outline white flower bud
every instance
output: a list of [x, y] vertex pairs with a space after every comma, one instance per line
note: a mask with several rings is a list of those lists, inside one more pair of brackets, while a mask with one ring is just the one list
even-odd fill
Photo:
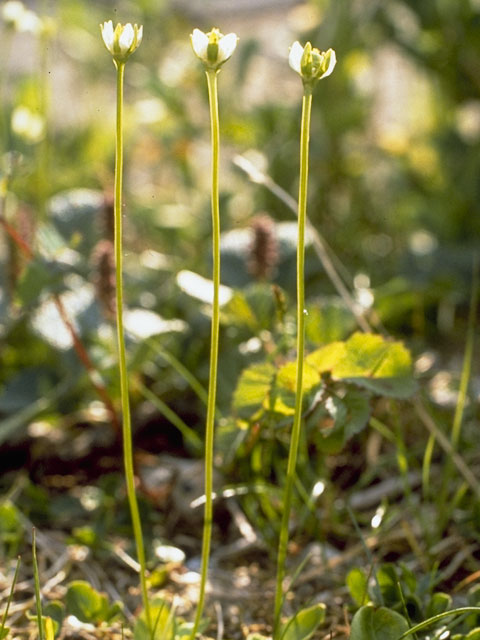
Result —
[[208, 70], [219, 70], [222, 64], [228, 60], [232, 55], [237, 45], [238, 37], [233, 32], [226, 35], [221, 34], [219, 30], [214, 28], [207, 34], [196, 28], [191, 35], [191, 42], [193, 50], [196, 55], [203, 63]]
[[336, 55], [334, 49], [329, 49], [325, 52], [322, 52], [312, 46], [308, 41], [304, 48], [297, 40], [290, 49], [289, 58], [289, 63], [292, 69], [298, 73], [302, 78], [304, 85], [308, 85], [313, 86], [317, 81], [330, 75], [335, 67], [336, 61]]
[[143, 26], [129, 23], [123, 25], [118, 23], [114, 29], [111, 19], [100, 26], [102, 37], [107, 50], [111, 53], [114, 58], [115, 62], [125, 62], [130, 55], [136, 50], [142, 41], [143, 33]]

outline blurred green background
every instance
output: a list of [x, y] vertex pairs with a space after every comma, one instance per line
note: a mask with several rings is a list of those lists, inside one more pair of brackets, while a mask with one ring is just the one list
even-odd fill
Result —
[[[208, 368], [209, 298], [192, 274], [210, 277], [209, 126], [205, 78], [188, 42], [193, 27], [238, 33], [239, 47], [219, 78], [222, 146], [221, 211], [224, 236], [222, 282], [251, 300], [254, 318], [241, 305], [224, 307], [219, 403], [227, 412], [240, 371], [257, 357], [269, 334], [274, 334], [276, 300], [269, 283], [276, 282], [283, 291], [287, 316], [293, 312], [295, 292], [294, 215], [280, 197], [238, 168], [238, 155], [249, 161], [290, 195], [296, 198], [302, 81], [288, 66], [288, 49], [295, 39], [337, 52], [336, 72], [316, 88], [312, 117], [309, 216], [329, 247], [334, 264], [372, 325], [407, 340], [419, 362], [418, 372], [433, 375], [444, 369], [447, 387], [458, 374], [470, 294], [473, 256], [479, 243], [480, 45], [480, 3], [476, 0], [316, 0], [306, 2], [194, 1], [141, 0], [134, 2], [48, 1], [26, 4], [3, 2], [0, 47], [2, 207], [0, 328], [2, 336], [2, 367], [0, 373], [0, 445], [23, 438], [26, 432], [82, 423], [108, 420], [51, 297], [60, 295], [98, 373], [116, 401], [115, 345], [111, 325], [111, 197], [113, 182], [115, 72], [100, 36], [99, 23], [107, 20], [143, 23], [144, 40], [126, 68], [125, 259], [127, 304], [132, 310], [130, 341], [132, 395], [139, 424], [150, 415], [135, 381], [144, 382], [201, 432], [204, 410], [183, 379], [157, 350], [168, 350], [206, 384]], [[308, 339], [318, 345], [347, 335], [356, 325], [312, 250], [307, 254], [307, 296], [312, 312]], [[260, 223], [274, 237], [268, 270], [252, 267], [256, 259], [252, 247]], [[289, 350], [294, 331], [291, 321], [283, 326]]]

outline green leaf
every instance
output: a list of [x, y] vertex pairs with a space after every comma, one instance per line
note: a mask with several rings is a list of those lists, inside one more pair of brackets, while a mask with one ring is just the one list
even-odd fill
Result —
[[396, 565], [392, 563], [384, 563], [378, 569], [376, 575], [377, 579], [382, 595], [384, 603], [388, 606], [393, 606], [401, 603], [401, 593], [405, 599], [412, 600], [411, 604], [417, 608], [418, 604], [413, 601], [417, 600], [415, 594], [417, 587], [417, 582], [415, 576], [412, 571], [402, 564]]
[[284, 626], [280, 635], [281, 640], [307, 640], [313, 634], [320, 624], [324, 621], [325, 617], [326, 606], [322, 603], [319, 603], [310, 607], [301, 610], [289, 619]]
[[315, 304], [307, 307], [308, 314], [305, 319], [305, 326], [306, 336], [309, 341], [314, 344], [326, 344], [342, 339], [351, 333], [355, 326], [355, 321], [351, 313], [346, 307], [338, 298], [333, 297], [328, 299], [323, 299]]
[[6, 500], [3, 504], [0, 504], [0, 538], [4, 545], [11, 545], [15, 550], [23, 538], [23, 528], [20, 513], [16, 507], [10, 501]]
[[0, 629], [0, 640], [3, 640], [8, 636], [10, 629], [9, 627], [5, 627], [2, 629]]
[[47, 616], [54, 621], [56, 627], [54, 630], [54, 635], [57, 635], [61, 628], [65, 614], [65, 607], [62, 602], [57, 600], [53, 600], [43, 607], [43, 612], [45, 616]]
[[335, 365], [340, 362], [344, 358], [346, 357], [346, 346], [344, 342], [333, 342], [313, 352], [307, 356], [306, 361], [312, 366], [316, 368], [319, 373], [331, 372]]
[[111, 620], [113, 616], [118, 613], [118, 605], [114, 605], [110, 608], [106, 595], [102, 594], [97, 591], [88, 583], [84, 581], [74, 581], [69, 584], [66, 596], [66, 600], [67, 612], [73, 615], [83, 622], [96, 624]]
[[27, 307], [35, 302], [45, 289], [58, 293], [64, 288], [63, 279], [65, 268], [61, 266], [57, 262], [46, 260], [42, 258], [38, 258], [29, 262], [19, 280], [16, 291], [19, 301], [23, 307]]
[[426, 619], [448, 610], [451, 606], [452, 602], [452, 599], [450, 595], [442, 592], [438, 592], [433, 594], [428, 604], [426, 611]]
[[477, 629], [473, 629], [465, 636], [465, 640], [480, 640], [480, 628], [475, 628]]
[[333, 367], [331, 373], [334, 378], [346, 379], [372, 391], [377, 394], [399, 398], [409, 397], [416, 391], [416, 385], [413, 376], [411, 355], [402, 343], [386, 341], [382, 336], [372, 334], [354, 333], [345, 344], [345, 354]]
[[266, 398], [270, 391], [275, 375], [275, 369], [272, 365], [265, 363], [260, 364], [256, 364], [244, 370], [241, 375], [234, 393], [233, 402], [234, 409], [243, 417], [249, 417], [261, 408]]
[[[294, 415], [296, 396], [296, 363], [291, 362], [281, 367], [278, 372], [276, 380], [275, 397], [273, 405], [273, 411], [285, 415]], [[321, 379], [319, 374], [316, 369], [305, 362], [303, 372], [303, 392], [305, 396], [321, 383]]]
[[375, 609], [370, 605], [366, 605], [359, 609], [352, 620], [350, 640], [397, 640], [404, 633], [408, 631], [409, 627], [406, 619], [398, 613], [390, 609], [383, 607]]
[[308, 418], [308, 424], [313, 426], [316, 431], [315, 443], [323, 452], [332, 454], [338, 453], [343, 447], [347, 439], [359, 432], [366, 426], [370, 413], [370, 408], [368, 400], [365, 395], [354, 389], [349, 389], [345, 397], [341, 399], [335, 396], [329, 397], [325, 403], [319, 406]]
[[346, 357], [337, 363], [334, 369], [334, 376], [341, 378], [364, 376], [375, 377], [406, 377], [411, 375], [411, 357], [407, 349], [399, 342], [393, 342], [387, 341], [381, 336], [373, 334], [366, 334], [357, 332], [351, 336], [345, 344], [346, 350]]
[[[43, 615], [41, 617], [41, 621], [43, 633], [44, 640], [53, 640], [58, 633], [60, 629], [59, 623], [55, 620], [49, 616]], [[27, 619], [33, 622], [38, 623], [38, 619], [37, 614], [32, 615], [31, 613], [27, 612], [26, 615]]]
[[349, 572], [346, 579], [346, 584], [353, 599], [358, 606], [363, 606], [369, 601], [368, 592], [368, 581], [366, 576], [362, 570], [356, 567]]
[[150, 604], [150, 614], [153, 627], [153, 634], [148, 626], [145, 610], [142, 611], [135, 624], [134, 631], [134, 640], [174, 640], [176, 623], [175, 617], [173, 612], [165, 601], [161, 599], [154, 599]]
[[54, 640], [56, 632], [58, 631], [58, 623], [48, 616], [43, 616], [42, 619], [44, 627], [45, 635], [45, 640]]
[[417, 389], [412, 373], [412, 363], [409, 351], [399, 342], [386, 341], [382, 336], [357, 332], [352, 335], [347, 342], [334, 342], [310, 354], [307, 358], [307, 362], [316, 368], [319, 373], [329, 372], [334, 378], [351, 381], [378, 394], [401, 398], [410, 396]]
[[243, 293], [239, 291], [236, 291], [230, 300], [221, 310], [221, 320], [225, 325], [232, 326], [244, 326], [254, 332], [258, 331], [259, 325], [255, 314], [251, 306]]
[[367, 424], [370, 416], [370, 407], [368, 399], [364, 394], [354, 390], [348, 390], [343, 400], [345, 406], [347, 411], [345, 422], [345, 439], [348, 439], [363, 430]]

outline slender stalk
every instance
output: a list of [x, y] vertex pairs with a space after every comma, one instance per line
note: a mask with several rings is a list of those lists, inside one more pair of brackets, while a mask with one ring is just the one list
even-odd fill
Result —
[[4, 638], [6, 634], [5, 633], [6, 624], [8, 617], [9, 610], [14, 593], [15, 587], [17, 581], [20, 565], [21, 560], [20, 556], [18, 556], [15, 570], [6, 605], [2, 619], [0, 623], [0, 638]]
[[[450, 441], [454, 452], [458, 451], [468, 392], [471, 375], [474, 352], [475, 334], [475, 323], [477, 311], [479, 294], [479, 280], [478, 255], [474, 256], [473, 275], [470, 304], [465, 348], [458, 397], [451, 432]], [[440, 516], [440, 532], [446, 526], [452, 510], [452, 504], [447, 505], [454, 467], [452, 457], [448, 457], [443, 471], [443, 480], [437, 504], [438, 512]]]
[[125, 63], [116, 62], [117, 74], [117, 105], [114, 204], [114, 244], [116, 275], [116, 309], [118, 350], [122, 414], [123, 452], [127, 492], [140, 571], [140, 579], [142, 596], [148, 628], [152, 629], [151, 619], [146, 580], [146, 564], [141, 523], [135, 489], [133, 462], [131, 419], [129, 401], [128, 382], [123, 320], [123, 297], [122, 210], [123, 154], [123, 86]]
[[297, 351], [296, 374], [296, 393], [295, 408], [289, 453], [287, 468], [287, 476], [284, 490], [282, 518], [277, 559], [277, 571], [274, 613], [274, 638], [278, 638], [280, 629], [280, 619], [283, 602], [283, 585], [289, 533], [289, 524], [299, 442], [302, 417], [305, 327], [305, 311], [304, 270], [305, 236], [308, 176], [309, 142], [312, 96], [311, 87], [307, 85], [304, 90], [302, 109], [300, 152], [300, 176], [298, 210], [297, 274]]
[[217, 71], [206, 70], [210, 110], [212, 155], [211, 180], [211, 201], [213, 244], [213, 280], [214, 288], [211, 330], [210, 365], [207, 412], [205, 444], [205, 498], [200, 588], [195, 620], [190, 638], [193, 640], [198, 630], [204, 607], [211, 541], [213, 506], [212, 496], [213, 486], [213, 464], [214, 430], [218, 360], [219, 322], [220, 253], [220, 232], [219, 187], [218, 173], [219, 165], [219, 124], [217, 82]]
[[44, 636], [43, 629], [42, 613], [41, 598], [40, 583], [38, 567], [36, 548], [36, 532], [35, 528], [32, 528], [32, 560], [34, 576], [34, 585], [36, 609], [37, 618], [38, 636], [39, 640], [43, 640]]

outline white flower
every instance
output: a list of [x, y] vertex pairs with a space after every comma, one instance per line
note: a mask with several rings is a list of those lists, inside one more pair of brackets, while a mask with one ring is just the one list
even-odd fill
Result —
[[129, 23], [123, 25], [118, 23], [114, 29], [111, 19], [100, 25], [102, 37], [107, 50], [112, 54], [116, 62], [125, 62], [129, 55], [135, 51], [141, 43], [143, 35], [143, 26]]
[[204, 64], [207, 69], [214, 70], [218, 70], [222, 64], [228, 60], [232, 55], [237, 45], [238, 39], [235, 33], [230, 33], [226, 35], [221, 34], [219, 30], [214, 28], [207, 34], [196, 28], [191, 35], [191, 42], [194, 52], [197, 56]]
[[20, 32], [28, 32], [34, 34], [40, 33], [42, 26], [42, 21], [36, 13], [26, 8], [23, 3], [18, 0], [9, 0], [2, 6], [2, 17], [6, 24]]
[[290, 48], [289, 59], [289, 63], [292, 69], [301, 75], [301, 60], [303, 55], [304, 49], [301, 45], [297, 40]]
[[104, 43], [107, 49], [113, 54], [114, 36], [113, 22], [110, 19], [108, 22], [104, 22], [103, 26], [100, 25], [102, 36]]
[[202, 60], [206, 59], [207, 52], [207, 48], [209, 43], [209, 39], [207, 35], [196, 27], [191, 35], [191, 43], [195, 54]]
[[11, 117], [11, 126], [14, 133], [26, 142], [33, 145], [43, 139], [45, 132], [45, 122], [44, 118], [24, 105], [19, 105], [14, 110]]
[[22, 17], [26, 10], [22, 2], [18, 0], [9, 0], [2, 6], [2, 17], [5, 22], [10, 25], [15, 26], [18, 20]]
[[317, 81], [330, 75], [335, 67], [336, 61], [336, 55], [334, 49], [328, 49], [325, 53], [313, 47], [309, 41], [303, 48], [297, 40], [290, 49], [289, 58], [289, 63], [292, 69], [301, 75], [304, 84], [308, 84], [312, 85]]

